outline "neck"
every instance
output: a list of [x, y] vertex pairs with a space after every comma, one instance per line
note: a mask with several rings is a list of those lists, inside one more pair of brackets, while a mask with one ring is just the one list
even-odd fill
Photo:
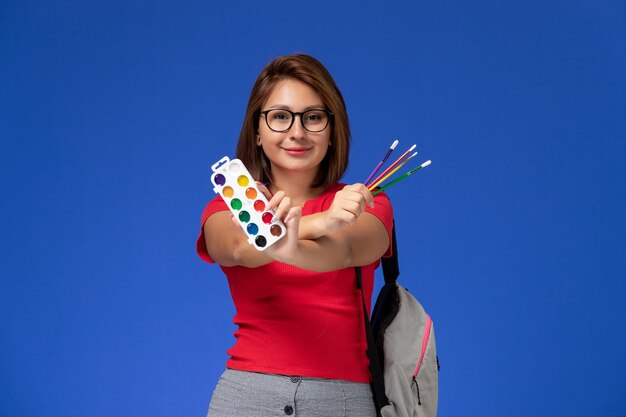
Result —
[[274, 193], [280, 190], [284, 191], [291, 200], [293, 205], [298, 206], [302, 206], [305, 201], [315, 198], [320, 195], [323, 190], [319, 187], [313, 187], [311, 186], [316, 175], [316, 172], [291, 172], [284, 174], [272, 170], [273, 180], [269, 187], [270, 191]]

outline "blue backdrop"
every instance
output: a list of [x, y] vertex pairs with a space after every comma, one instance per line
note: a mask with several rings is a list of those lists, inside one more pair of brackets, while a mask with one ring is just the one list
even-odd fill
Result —
[[434, 164], [389, 190], [398, 222], [402, 279], [434, 317], [440, 360], [440, 416], [626, 416], [626, 308], [624, 304], [626, 269], [626, 3], [614, 0], [379, 2], [348, 1], [268, 2], [31, 1], [0, 1], [0, 233], [0, 344], [0, 416], [203, 416], [233, 339], [233, 308], [225, 279], [218, 267], [205, 264], [194, 254], [201, 210], [213, 193], [209, 184], [210, 165], [224, 155], [232, 156], [250, 88], [261, 67], [277, 55], [296, 52], [312, 53], [327, 65], [345, 95], [353, 129], [352, 159], [345, 181], [363, 181], [394, 138], [403, 150], [417, 143], [419, 162], [432, 158]]

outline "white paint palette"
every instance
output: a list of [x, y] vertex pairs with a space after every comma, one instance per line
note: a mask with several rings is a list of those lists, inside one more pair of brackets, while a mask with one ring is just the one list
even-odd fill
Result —
[[267, 210], [268, 201], [257, 187], [256, 183], [240, 159], [230, 160], [226, 155], [212, 166], [213, 173], [211, 179], [216, 193], [220, 194], [248, 237], [248, 242], [258, 250], [263, 251], [285, 235], [286, 229], [282, 221], [276, 217], [273, 210]]

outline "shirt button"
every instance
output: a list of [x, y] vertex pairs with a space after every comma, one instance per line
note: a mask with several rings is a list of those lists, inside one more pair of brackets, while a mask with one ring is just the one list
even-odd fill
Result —
[[299, 382], [301, 378], [296, 376], [292, 376], [294, 377], [290, 377], [291, 382], [295, 383]]
[[284, 407], [284, 411], [286, 415], [292, 415], [293, 413], [293, 407], [289, 405], [288, 405]]

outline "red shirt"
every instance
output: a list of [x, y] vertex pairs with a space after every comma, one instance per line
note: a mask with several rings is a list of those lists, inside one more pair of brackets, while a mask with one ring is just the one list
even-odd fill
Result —
[[[236, 344], [226, 352], [231, 356], [225, 365], [231, 369], [278, 374], [335, 379], [366, 383], [370, 382], [366, 351], [367, 345], [363, 321], [361, 296], [356, 287], [355, 270], [351, 268], [322, 273], [305, 270], [275, 261], [260, 267], [250, 268], [239, 266], [221, 267], [227, 277], [236, 311], [233, 321], [239, 327], [235, 332]], [[229, 209], [218, 195], [206, 207], [202, 216], [201, 231], [197, 241], [197, 252], [202, 259], [210, 263], [214, 263], [207, 251], [202, 226], [211, 214]], [[393, 217], [391, 203], [383, 192], [374, 197], [375, 208], [366, 207], [366, 211], [375, 215], [385, 226], [391, 239]], [[334, 184], [316, 199], [306, 201], [303, 207], [303, 216], [327, 210], [330, 206], [337, 191], [343, 188], [344, 184]], [[377, 261], [361, 268], [366, 305], [370, 306], [373, 287], [374, 271], [381, 261]]]

